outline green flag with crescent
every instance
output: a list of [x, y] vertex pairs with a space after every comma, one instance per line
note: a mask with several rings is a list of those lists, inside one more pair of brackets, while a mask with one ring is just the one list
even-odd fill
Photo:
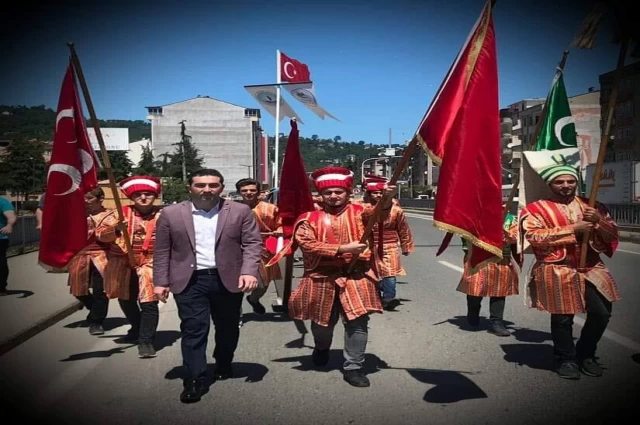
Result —
[[562, 74], [560, 71], [556, 77], [546, 101], [546, 111], [536, 143], [535, 151], [565, 149], [563, 148], [577, 147], [576, 129], [570, 108]]

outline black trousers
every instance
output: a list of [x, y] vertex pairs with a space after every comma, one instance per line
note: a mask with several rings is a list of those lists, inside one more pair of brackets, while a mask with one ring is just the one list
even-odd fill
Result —
[[92, 294], [76, 297], [89, 311], [87, 318], [88, 323], [101, 325], [107, 316], [109, 300], [104, 292], [104, 285], [102, 276], [92, 263], [90, 263], [90, 280], [89, 284], [92, 290]]
[[129, 333], [134, 335], [138, 334], [139, 343], [144, 344], [152, 344], [156, 333], [159, 321], [159, 314], [158, 301], [138, 303], [139, 289], [138, 275], [133, 271], [131, 272], [130, 293], [129, 300], [118, 300], [122, 310], [131, 325], [131, 329]]
[[597, 345], [607, 327], [612, 311], [612, 303], [605, 299], [593, 285], [587, 281], [585, 290], [586, 308], [586, 320], [577, 344], [574, 344], [573, 335], [573, 325], [574, 315], [568, 314], [551, 314], [551, 332], [554, 345], [554, 356], [557, 362], [560, 363], [591, 358], [595, 356]]
[[[502, 320], [503, 318], [506, 301], [506, 297], [490, 297], [489, 307], [490, 313], [490, 320]], [[469, 311], [473, 311], [480, 312], [481, 304], [483, 297], [467, 295], [467, 303]]]
[[7, 287], [7, 282], [9, 274], [9, 271], [7, 258], [7, 254], [9, 243], [9, 239], [0, 239], [0, 291], [5, 291]]
[[215, 331], [215, 347], [213, 355], [216, 361], [217, 367], [229, 367], [233, 361], [234, 353], [238, 345], [239, 333], [240, 308], [243, 300], [244, 293], [232, 293], [224, 286], [215, 268], [209, 272], [205, 271], [194, 272], [190, 281], [184, 291], [174, 295], [181, 323], [180, 327], [182, 335], [181, 342], [185, 379], [204, 380], [206, 375], [206, 349], [211, 320], [213, 320]]

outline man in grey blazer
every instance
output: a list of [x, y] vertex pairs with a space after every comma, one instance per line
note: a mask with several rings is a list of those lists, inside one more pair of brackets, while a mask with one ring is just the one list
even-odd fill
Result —
[[206, 349], [211, 317], [215, 328], [215, 342], [214, 357], [216, 361], [215, 379], [226, 379], [231, 377], [233, 356], [238, 343], [240, 312], [244, 294], [256, 289], [262, 246], [262, 241], [258, 225], [249, 207], [241, 203], [221, 199], [220, 195], [224, 189], [224, 178], [217, 170], [204, 169], [194, 172], [189, 178], [188, 187], [192, 200], [164, 207], [157, 223], [153, 269], [154, 291], [159, 301], [166, 302], [170, 291], [174, 294], [181, 322], [183, 366], [186, 374], [180, 400], [185, 403], [198, 402], [206, 389]]

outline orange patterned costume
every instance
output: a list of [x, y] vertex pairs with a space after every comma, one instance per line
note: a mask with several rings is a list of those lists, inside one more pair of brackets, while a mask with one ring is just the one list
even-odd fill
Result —
[[91, 243], [72, 258], [67, 267], [69, 273], [68, 284], [71, 294], [78, 297], [87, 295], [89, 294], [90, 274], [91, 264], [93, 264], [100, 274], [104, 277], [104, 272], [107, 262], [107, 252], [109, 248], [108, 244], [96, 240], [95, 235], [96, 229], [101, 226], [104, 220], [108, 217], [113, 214], [113, 210], [103, 210], [96, 214], [87, 216], [88, 228], [88, 239]]
[[[156, 222], [160, 214], [160, 210], [155, 210], [150, 214], [143, 217], [133, 208], [124, 205], [123, 210], [125, 218], [128, 224], [128, 231], [131, 236], [131, 241], [135, 262], [135, 268], [139, 282], [139, 299], [141, 303], [155, 301], [152, 272]], [[108, 260], [104, 275], [104, 290], [109, 298], [118, 298], [124, 300], [128, 300], [130, 296], [131, 268], [129, 264], [128, 256], [123, 237], [116, 231], [117, 215], [113, 212], [103, 222], [102, 226], [96, 229], [96, 235], [99, 241], [111, 244], [108, 254]]]
[[[517, 221], [511, 214], [508, 214], [504, 227], [504, 240], [503, 259], [498, 261], [488, 262], [484, 265], [476, 272], [472, 274], [468, 263], [469, 253], [466, 249], [463, 275], [456, 290], [472, 296], [483, 297], [504, 297], [519, 294], [519, 281], [517, 259], [512, 257], [517, 256], [515, 251], [517, 240], [517, 232], [518, 228]], [[463, 246], [468, 246], [467, 242], [463, 239]]]
[[620, 299], [618, 288], [610, 273], [600, 258], [600, 252], [612, 257], [619, 239], [617, 227], [604, 206], [597, 203], [596, 207], [603, 217], [595, 230], [591, 232], [585, 272], [577, 270], [580, 253], [581, 243], [574, 234], [573, 225], [582, 220], [584, 207], [588, 205], [588, 200], [577, 197], [567, 205], [546, 200], [541, 200], [530, 204], [522, 211], [520, 221], [522, 234], [530, 244], [537, 261], [531, 270], [530, 295], [529, 306], [555, 314], [573, 314], [585, 312], [585, 280], [591, 282], [602, 296], [612, 303]]
[[380, 240], [380, 233], [379, 224], [375, 224], [373, 229], [374, 243], [374, 257], [376, 261], [376, 269], [380, 278], [406, 275], [406, 272], [402, 266], [401, 261], [401, 253], [410, 253], [414, 251], [414, 241], [404, 212], [401, 207], [394, 203], [382, 226], [382, 244]]
[[259, 273], [266, 288], [272, 280], [282, 279], [281, 271], [278, 263], [268, 268], [264, 266], [273, 258], [273, 254], [268, 251], [264, 245], [266, 239], [270, 236], [268, 233], [277, 232], [282, 234], [282, 228], [277, 206], [267, 202], [259, 201], [253, 209], [262, 236], [263, 244], [261, 263]]
[[353, 320], [363, 315], [374, 312], [382, 313], [382, 306], [377, 285], [379, 278], [374, 269], [370, 252], [366, 251], [358, 257], [358, 262], [353, 273], [346, 277], [346, 272], [353, 258], [352, 254], [336, 254], [340, 245], [359, 240], [364, 233], [365, 225], [372, 212], [372, 208], [349, 203], [337, 216], [321, 211], [316, 211], [305, 214], [299, 218], [295, 226], [295, 241], [304, 254], [304, 274], [289, 301], [290, 316], [295, 319], [304, 320], [308, 319], [322, 326], [328, 326], [337, 291], [337, 295], [347, 320]]

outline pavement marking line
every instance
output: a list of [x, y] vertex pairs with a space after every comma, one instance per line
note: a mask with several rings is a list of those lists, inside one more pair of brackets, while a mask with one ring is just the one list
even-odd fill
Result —
[[640, 252], [638, 252], [622, 249], [616, 249], [616, 252], [622, 252], [631, 254], [640, 255]]
[[[628, 338], [609, 330], [606, 330], [603, 336], [608, 339], [634, 351], [640, 352], [640, 344]], [[437, 262], [451, 269], [461, 272], [463, 272], [463, 268], [459, 267], [446, 261], [439, 260], [441, 261]], [[574, 322], [580, 326], [583, 327], [585, 323], [584, 319], [578, 316], [574, 316]]]
[[446, 261], [440, 260], [437, 262], [449, 268], [457, 271], [462, 273], [464, 270], [463, 268], [455, 265]]
[[[603, 336], [608, 339], [617, 343], [636, 352], [640, 352], [640, 344], [628, 338], [609, 330], [606, 330]], [[586, 320], [578, 316], [574, 316], [574, 322], [583, 328]]]
[[411, 213], [405, 213], [406, 216], [411, 218], [415, 218], [425, 220], [433, 221], [433, 216], [424, 215]]

